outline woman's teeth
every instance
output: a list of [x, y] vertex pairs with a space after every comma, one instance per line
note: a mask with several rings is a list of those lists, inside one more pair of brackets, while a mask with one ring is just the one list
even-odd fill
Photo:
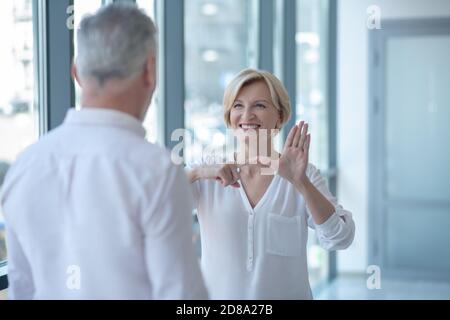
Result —
[[247, 124], [243, 124], [239, 126], [243, 129], [256, 129], [260, 127], [260, 125], [253, 125]]

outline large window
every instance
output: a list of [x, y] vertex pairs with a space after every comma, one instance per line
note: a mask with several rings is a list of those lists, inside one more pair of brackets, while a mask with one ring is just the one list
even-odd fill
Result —
[[[329, 157], [328, 150], [328, 133], [327, 68], [327, 49], [328, 37], [327, 33], [328, 25], [328, 0], [299, 0], [297, 4], [297, 31], [296, 35], [297, 51], [297, 104], [296, 121], [305, 120], [310, 124], [311, 138], [310, 162], [317, 166], [325, 174], [328, 170]], [[310, 232], [308, 247], [308, 258], [310, 279], [312, 286], [326, 279], [328, 274], [328, 253], [318, 245], [314, 232]]]
[[[0, 188], [3, 182], [6, 172], [13, 161], [24, 148], [36, 141], [38, 134], [38, 122], [34, 99], [34, 76], [33, 41], [32, 0], [1, 0], [0, 5], [0, 28], [2, 32], [2, 38], [0, 44], [0, 81]], [[3, 216], [0, 207], [0, 263], [6, 259], [5, 234], [5, 228]]]
[[328, 0], [300, 0], [298, 4], [297, 32], [296, 36], [297, 48], [297, 112], [296, 116], [297, 120], [306, 120], [310, 125], [312, 140], [310, 153], [311, 161], [323, 170], [328, 170], [328, 121], [327, 80], [327, 56]]
[[254, 44], [256, 27], [253, 22], [257, 10], [253, 10], [252, 1], [230, 0], [205, 1], [201, 0], [190, 0], [185, 2], [185, 128], [191, 131], [194, 140], [192, 145], [186, 148], [186, 159], [200, 159], [205, 146], [221, 148], [225, 142], [225, 127], [223, 119], [223, 108], [222, 103], [224, 90], [229, 81], [242, 69], [253, 65], [256, 51]]

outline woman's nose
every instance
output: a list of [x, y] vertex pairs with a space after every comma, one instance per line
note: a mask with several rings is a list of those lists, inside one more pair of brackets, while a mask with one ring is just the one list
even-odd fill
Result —
[[254, 114], [252, 110], [252, 108], [245, 108], [243, 114], [242, 113], [242, 118], [245, 120], [249, 120], [254, 118]]

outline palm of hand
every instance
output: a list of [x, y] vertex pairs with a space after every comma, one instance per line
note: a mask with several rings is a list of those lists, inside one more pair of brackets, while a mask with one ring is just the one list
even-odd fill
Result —
[[299, 181], [306, 176], [306, 170], [308, 163], [308, 155], [299, 148], [293, 148], [291, 147], [284, 150], [280, 158], [279, 163], [279, 169], [278, 171], [281, 176], [292, 182]]
[[290, 132], [285, 144], [283, 151], [279, 160], [279, 164], [278, 173], [284, 178], [293, 183], [301, 182], [307, 179], [306, 174], [309, 158], [309, 153], [310, 135], [307, 133], [309, 125], [302, 122], [298, 125], [294, 126]]

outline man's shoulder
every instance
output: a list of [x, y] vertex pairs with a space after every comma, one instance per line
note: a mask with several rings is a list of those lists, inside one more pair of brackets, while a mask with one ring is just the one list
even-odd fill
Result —
[[132, 148], [133, 150], [129, 153], [134, 162], [139, 165], [148, 166], [157, 165], [161, 168], [165, 168], [171, 166], [172, 164], [170, 153], [168, 150], [158, 145], [143, 140], [133, 145]]
[[17, 168], [21, 170], [29, 164], [33, 159], [38, 158], [38, 155], [42, 153], [45, 148], [46, 148], [47, 142], [46, 136], [43, 136], [42, 138], [26, 147], [18, 154], [16, 158], [11, 164], [8, 171], [9, 173]]
[[9, 171], [13, 170], [15, 168], [20, 167], [27, 166], [28, 163], [33, 162], [34, 159], [38, 159], [40, 155], [45, 154], [46, 150], [56, 151], [59, 147], [54, 145], [60, 133], [59, 127], [41, 136], [38, 140], [27, 146], [20, 152], [10, 166]]
[[22, 150], [18, 155], [16, 159], [16, 162], [22, 159], [22, 158], [26, 158], [32, 156], [37, 153], [49, 148], [52, 149], [54, 144], [59, 140], [59, 138], [62, 134], [61, 126], [60, 126], [44, 134], [38, 138], [32, 143]]

